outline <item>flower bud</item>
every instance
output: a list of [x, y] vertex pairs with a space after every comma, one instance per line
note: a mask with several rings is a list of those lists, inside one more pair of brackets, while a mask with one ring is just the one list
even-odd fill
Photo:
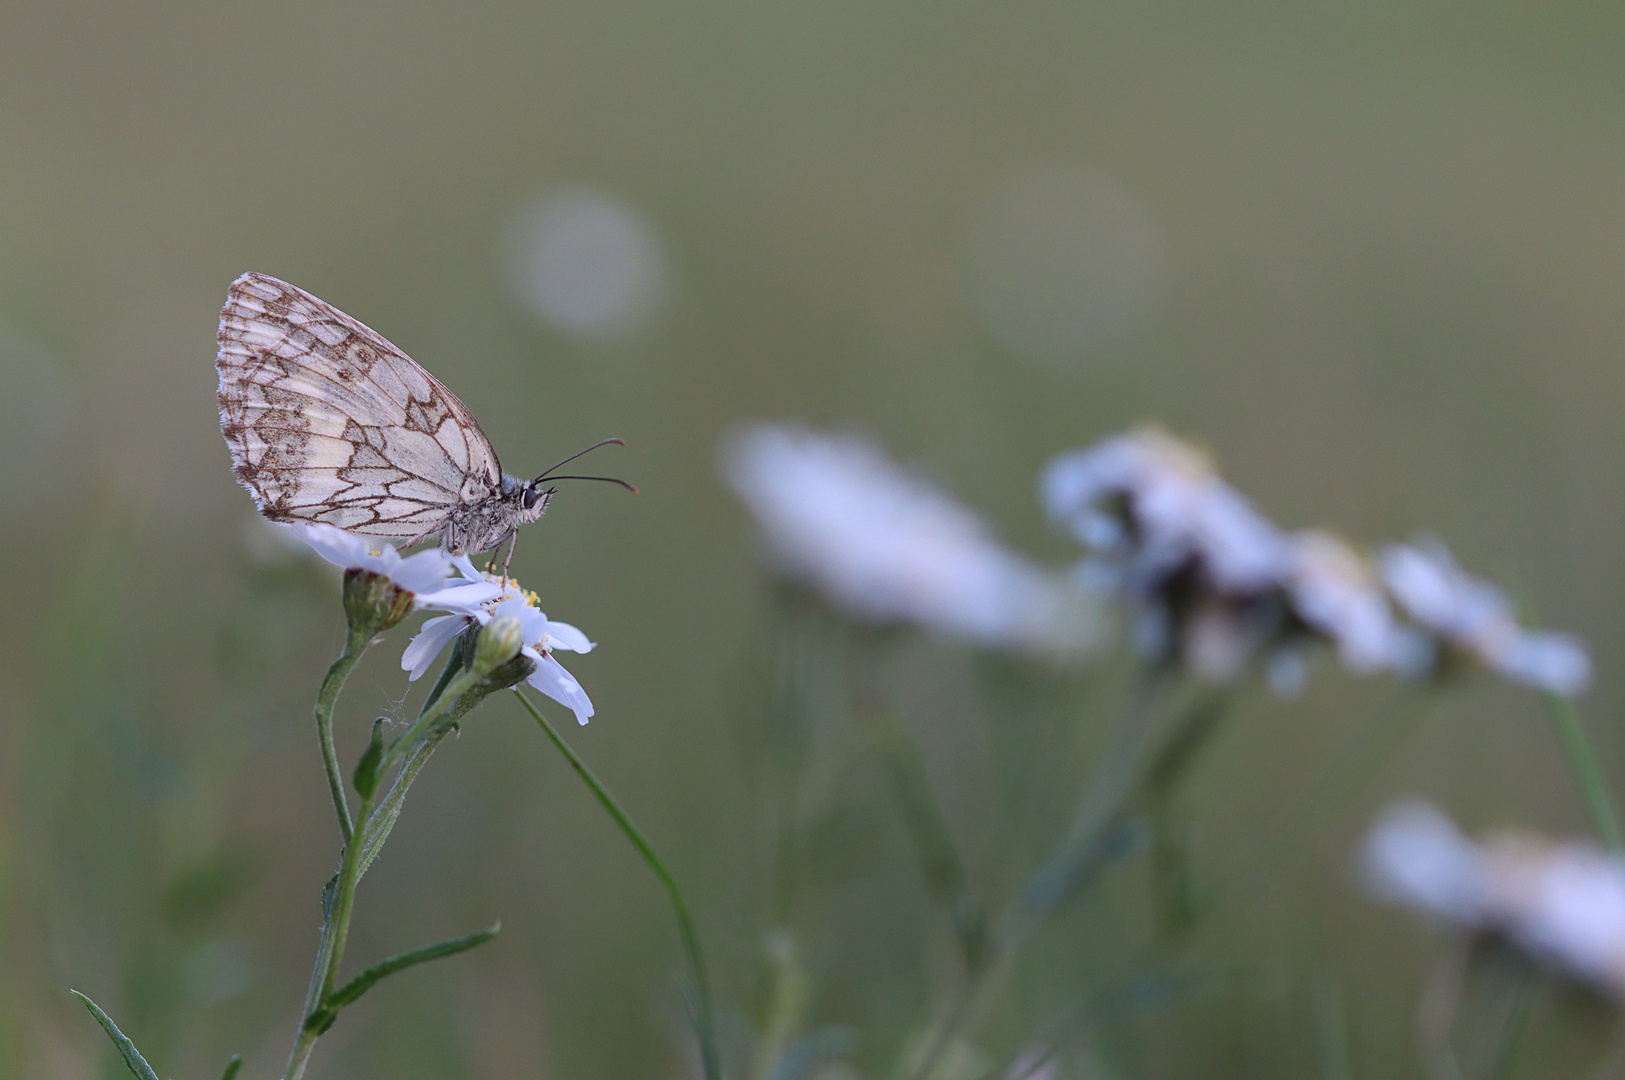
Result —
[[358, 637], [369, 639], [397, 625], [413, 610], [414, 594], [399, 587], [387, 576], [361, 569], [347, 569], [344, 576], [343, 601], [351, 632]]
[[520, 651], [522, 645], [523, 627], [519, 620], [510, 616], [501, 616], [494, 619], [481, 630], [476, 645], [473, 670], [483, 676], [513, 659]]

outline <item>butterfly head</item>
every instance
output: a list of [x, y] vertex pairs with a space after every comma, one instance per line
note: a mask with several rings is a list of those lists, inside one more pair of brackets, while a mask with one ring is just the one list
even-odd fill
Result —
[[555, 492], [553, 487], [542, 488], [540, 480], [522, 482], [517, 493], [515, 510], [520, 524], [527, 524], [535, 521], [542, 516]]

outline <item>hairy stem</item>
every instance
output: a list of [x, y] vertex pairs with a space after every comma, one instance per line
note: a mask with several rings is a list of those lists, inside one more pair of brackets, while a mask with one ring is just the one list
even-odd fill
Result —
[[343, 842], [348, 844], [353, 831], [353, 824], [347, 801], [342, 773], [338, 764], [332, 729], [332, 718], [336, 702], [346, 680], [370, 644], [370, 640], [350, 632], [342, 653], [331, 665], [322, 683], [314, 709], [314, 714], [328, 783]]
[[[357, 884], [363, 867], [362, 852], [367, 849], [368, 833], [373, 831], [372, 795], [361, 798], [356, 819], [363, 823], [359, 835], [352, 835], [344, 848], [342, 864], [327, 908], [315, 965], [297, 1036], [291, 1052], [284, 1080], [301, 1080], [311, 1053], [324, 1028], [311, 1022], [334, 990], [345, 948]], [[415, 741], [419, 733], [430, 729], [454, 710], [461, 698], [479, 682], [480, 676], [471, 670], [452, 680], [386, 753], [379, 769], [380, 775], [387, 769], [401, 748]], [[392, 825], [395, 818], [391, 815], [386, 824]]]

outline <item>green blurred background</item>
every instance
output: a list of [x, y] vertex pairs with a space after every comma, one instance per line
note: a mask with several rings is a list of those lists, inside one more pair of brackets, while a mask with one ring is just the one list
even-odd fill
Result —
[[[241, 1050], [250, 1076], [276, 1076], [297, 1018], [337, 844], [307, 710], [343, 634], [334, 578], [270, 545], [231, 475], [215, 418], [214, 329], [228, 281], [249, 268], [292, 280], [378, 329], [457, 391], [519, 474], [611, 434], [630, 443], [593, 461], [644, 489], [570, 486], [519, 544], [515, 573], [601, 648], [570, 663], [599, 710], [573, 738], [687, 883], [736, 1028], [761, 1009], [766, 902], [754, 738], [768, 602], [749, 522], [716, 476], [717, 437], [739, 420], [784, 418], [873, 434], [978, 509], [1014, 544], [1058, 565], [1075, 553], [1041, 521], [1033, 476], [1050, 454], [1151, 417], [1211, 444], [1231, 477], [1283, 526], [1330, 525], [1372, 542], [1431, 529], [1549, 622], [1587, 637], [1600, 675], [1584, 705], [1612, 775], [1625, 778], [1619, 703], [1625, 274], [1625, 9], [1603, 4], [1392, 0], [1352, 3], [558, 2], [9, 4], [0, 7], [0, 542], [10, 569], [0, 666], [0, 1076], [117, 1076], [110, 1049], [65, 990], [86, 990], [123, 1022], [167, 1076], [207, 1076]], [[437, 755], [359, 900], [354, 962], [503, 919], [495, 944], [375, 989], [323, 1042], [315, 1077], [677, 1077], [688, 1075], [671, 919], [651, 878], [514, 703], [497, 699]], [[1352, 842], [1380, 798], [1426, 792], [1473, 826], [1513, 822], [1576, 833], [1585, 820], [1535, 700], [1487, 686], [1451, 700], [1305, 862], [1197, 945], [1216, 971], [1247, 970], [1228, 992], [1125, 1023], [1140, 1076], [1313, 1076], [1331, 1015], [1361, 1076], [1417, 1074], [1410, 1019], [1435, 940], [1412, 919], [1361, 898], [1347, 866]], [[854, 1026], [857, 1067], [877, 1077], [948, 978], [952, 958], [873, 768], [835, 751], [830, 855], [796, 910], [815, 1023]], [[1323, 670], [1297, 704], [1256, 703], [1203, 767], [1192, 797], [1203, 866], [1220, 877], [1388, 690]], [[1000, 730], [967, 702], [962, 654], [920, 645], [908, 713], [968, 849], [985, 853]], [[1128, 891], [1034, 945], [1047, 967], [990, 1022], [990, 1052], [1010, 1052], [1094, 970], [1087, 924], [1134, 917]], [[400, 631], [354, 677], [340, 713], [340, 752], [352, 761], [373, 714], [401, 712]], [[1054, 826], [1084, 759], [1055, 755]]]

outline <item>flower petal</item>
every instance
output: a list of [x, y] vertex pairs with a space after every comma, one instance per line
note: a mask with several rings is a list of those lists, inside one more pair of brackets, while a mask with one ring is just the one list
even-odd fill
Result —
[[447, 615], [426, 620], [420, 630], [404, 650], [401, 662], [402, 669], [409, 671], [409, 681], [416, 681], [428, 668], [437, 655], [467, 626], [469, 618], [459, 615]]
[[550, 649], [558, 649], [580, 653], [590, 652], [596, 645], [580, 630], [571, 624], [553, 621], [548, 621], [546, 631]]
[[437, 548], [417, 553], [401, 560], [390, 569], [390, 576], [397, 586], [406, 591], [416, 594], [426, 594], [442, 589], [450, 573], [450, 559], [444, 552]]
[[451, 563], [463, 577], [475, 582], [484, 582], [486, 579], [482, 573], [478, 571], [467, 554], [451, 558]]
[[335, 526], [323, 523], [295, 526], [297, 535], [321, 557], [332, 564], [348, 569], [377, 569], [378, 561], [364, 542]]
[[585, 725], [594, 714], [594, 708], [582, 687], [572, 675], [550, 656], [543, 655], [536, 670], [528, 680], [529, 684], [547, 696], [571, 709], [575, 714], [579, 724]]
[[484, 582], [463, 582], [463, 578], [451, 579], [454, 583], [430, 593], [416, 595], [417, 608], [447, 611], [463, 615], [473, 616], [481, 612], [485, 604], [501, 596], [502, 590], [495, 584]]

